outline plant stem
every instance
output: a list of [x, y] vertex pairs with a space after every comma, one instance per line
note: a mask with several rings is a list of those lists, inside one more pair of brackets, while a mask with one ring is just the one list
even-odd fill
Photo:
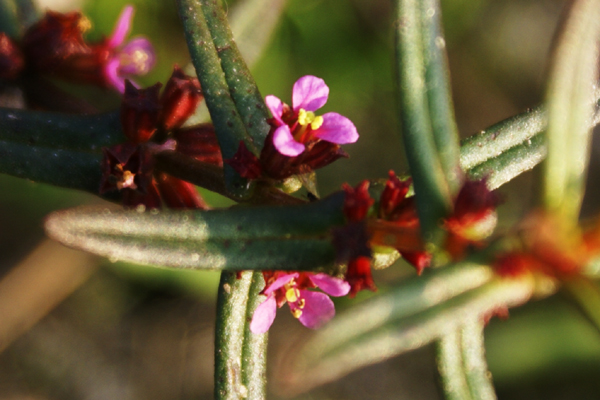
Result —
[[470, 321], [468, 321], [462, 326], [461, 333], [461, 343], [462, 357], [464, 365], [464, 373], [472, 398], [478, 400], [496, 400], [496, 396], [490, 374], [485, 357], [484, 336], [483, 332], [485, 324], [481, 318], [474, 318]]
[[437, 363], [444, 395], [447, 400], [474, 400], [469, 389], [465, 374], [462, 353], [460, 329], [454, 329], [443, 335], [437, 343]]

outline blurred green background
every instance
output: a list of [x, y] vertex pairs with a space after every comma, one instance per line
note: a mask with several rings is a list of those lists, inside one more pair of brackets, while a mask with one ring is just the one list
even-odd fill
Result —
[[[212, 399], [212, 366], [214, 306], [218, 273], [206, 272], [179, 272], [99, 261], [101, 267], [67, 299], [0, 353], [0, 399]], [[389, 168], [401, 173], [407, 171], [396, 120], [393, 77], [392, 2], [388, 0], [289, 0], [266, 51], [253, 68], [261, 92], [291, 101], [291, 85], [300, 76], [310, 74], [324, 78], [332, 91], [324, 111], [336, 111], [353, 119], [362, 137], [357, 144], [345, 146], [352, 158], [338, 161], [318, 173], [321, 194], [337, 190], [344, 181], [354, 185], [364, 178], [385, 177]], [[564, 0], [446, 0], [442, 2], [456, 113], [461, 134], [466, 137], [500, 120], [542, 102], [548, 52]], [[600, 399], [600, 335], [565, 296], [559, 295], [512, 310], [508, 321], [493, 320], [486, 331], [489, 363], [500, 399]], [[93, 196], [0, 175], [0, 273], [5, 275], [43, 240], [43, 217], [53, 210], [99, 201]], [[93, 23], [90, 39], [109, 34], [122, 7], [130, 3], [136, 6], [133, 34], [149, 36], [158, 51], [158, 67], [140, 83], [166, 82], [174, 63], [187, 67], [189, 60], [174, 0], [119, 1], [40, 0], [40, 9], [69, 10], [81, 8]], [[432, 349], [427, 347], [365, 369], [298, 398], [305, 399], [440, 399]], [[270, 399], [285, 397], [277, 389], [277, 364], [306, 330], [282, 308], [272, 330], [270, 346]], [[522, 176], [501, 189], [507, 202], [500, 208], [501, 229], [506, 229], [532, 206], [532, 191], [536, 186], [536, 171]], [[401, 261], [387, 270], [374, 272], [380, 291], [415, 271]], [[81, 92], [104, 110], [118, 107], [117, 95], [89, 87]], [[596, 212], [599, 194], [595, 188], [598, 166], [593, 161], [584, 215]], [[338, 301], [339, 311], [371, 296], [363, 292], [355, 299]], [[206, 195], [215, 207], [225, 205], [218, 196]], [[237, 2], [229, 2], [228, 9], [233, 10]]]

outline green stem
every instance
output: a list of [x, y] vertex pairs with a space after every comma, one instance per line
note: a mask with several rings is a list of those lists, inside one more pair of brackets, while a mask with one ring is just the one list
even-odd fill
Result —
[[462, 326], [461, 333], [461, 348], [464, 367], [464, 373], [472, 398], [478, 400], [496, 400], [496, 396], [490, 374], [485, 357], [485, 351], [483, 330], [485, 325], [482, 319], [474, 318], [470, 321], [468, 321]]
[[0, 32], [4, 32], [10, 37], [14, 39], [19, 37], [20, 30], [18, 25], [17, 18], [15, 2], [11, 0], [0, 0]]
[[218, 400], [237, 400], [247, 397], [248, 389], [243, 383], [242, 360], [247, 314], [247, 307], [250, 289], [252, 282], [252, 272], [243, 272], [238, 280], [236, 272], [223, 272], [220, 279], [217, 302], [217, 311], [215, 341], [215, 381], [214, 398]]
[[439, 0], [424, 0], [421, 5], [421, 15], [423, 23], [423, 33], [426, 88], [434, 140], [441, 165], [451, 193], [455, 196], [462, 182], [462, 177], [460, 172], [459, 159], [460, 150], [458, 129], [456, 125], [450, 85], [449, 71], [441, 20], [441, 9]]
[[[249, 322], [245, 326], [244, 341], [242, 352], [242, 381], [247, 390], [247, 395], [246, 400], [262, 400], [266, 398], [266, 377], [267, 355], [268, 333], [260, 334], [254, 334], [249, 329]], [[261, 271], [255, 271], [252, 275], [252, 283], [250, 289], [246, 315], [246, 321], [251, 321], [256, 308], [264, 301], [265, 297], [259, 294], [265, 286], [263, 275]]]
[[396, 5], [396, 37], [397, 89], [402, 127], [402, 135], [411, 174], [413, 179], [422, 232], [426, 241], [435, 241], [439, 231], [439, 220], [448, 214], [451, 208], [450, 192], [440, 160], [433, 135], [427, 92], [421, 15], [420, 2], [416, 0], [397, 0]]

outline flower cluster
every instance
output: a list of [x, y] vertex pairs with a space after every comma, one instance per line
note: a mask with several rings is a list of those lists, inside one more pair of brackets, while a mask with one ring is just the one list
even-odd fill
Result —
[[299, 79], [293, 86], [292, 108], [273, 95], [266, 96], [266, 103], [273, 116], [269, 121], [271, 128], [259, 157], [250, 152], [242, 141], [235, 157], [226, 161], [243, 177], [250, 179], [268, 179], [281, 180], [293, 175], [309, 173], [347, 155], [338, 145], [357, 142], [358, 136], [356, 128], [349, 119], [337, 113], [330, 112], [318, 117], [314, 112], [324, 106], [328, 99], [329, 88], [321, 78], [308, 75]]
[[186, 128], [181, 128], [185, 121], [192, 115], [202, 98], [200, 85], [197, 79], [187, 76], [176, 66], [171, 77], [160, 96], [161, 83], [145, 89], [137, 89], [127, 80], [121, 108], [121, 120], [123, 131], [129, 142], [103, 149], [104, 155], [102, 166], [103, 170], [100, 193], [115, 190], [123, 192], [123, 204], [130, 207], [142, 205], [148, 208], [160, 208], [163, 202], [170, 208], [203, 208], [207, 207], [193, 186], [189, 183], [155, 170], [155, 154], [163, 151], [174, 150], [200, 160], [222, 166], [222, 159], [214, 131], [210, 125], [202, 125]]
[[[258, 306], [254, 313], [250, 326], [252, 333], [265, 333], [271, 326], [276, 315], [277, 307], [281, 308], [286, 302], [289, 306], [292, 315], [296, 318], [305, 326], [312, 329], [318, 328], [331, 319], [335, 314], [334, 304], [327, 295], [339, 297], [346, 295], [350, 289], [350, 285], [343, 280], [321, 273], [299, 272], [281, 272], [265, 271], [263, 273], [266, 285], [261, 294], [267, 296], [266, 300]], [[320, 288], [324, 293], [308, 290], [313, 288]]]
[[[377, 290], [371, 275], [371, 252], [380, 248], [391, 248], [399, 252], [404, 259], [415, 267], [418, 274], [431, 264], [432, 255], [425, 250], [424, 244], [420, 238], [420, 224], [413, 195], [407, 198], [412, 179], [401, 180], [391, 170], [378, 202], [371, 198], [369, 191], [369, 181], [363, 181], [355, 189], [346, 184], [343, 188], [345, 192], [344, 214], [348, 223], [345, 227], [337, 229], [334, 240], [338, 256], [338, 261], [347, 263], [346, 279], [351, 285], [351, 297], [363, 289]], [[461, 259], [469, 247], [482, 245], [482, 241], [492, 233], [496, 223], [495, 209], [499, 201], [497, 195], [488, 189], [485, 180], [465, 182], [455, 200], [452, 213], [440, 223], [447, 233], [443, 248], [453, 260]]]
[[154, 66], [156, 57], [152, 45], [146, 38], [138, 37], [126, 42], [134, 12], [133, 6], [126, 6], [122, 12], [111, 36], [96, 43], [88, 43], [83, 36], [91, 25], [88, 19], [78, 12], [62, 13], [47, 11], [43, 18], [28, 29], [21, 40], [19, 45], [4, 33], [0, 33], [0, 79], [15, 79], [24, 71], [47, 74], [71, 81], [98, 85], [106, 87], [111, 86], [123, 94], [125, 87], [125, 78], [146, 74]]

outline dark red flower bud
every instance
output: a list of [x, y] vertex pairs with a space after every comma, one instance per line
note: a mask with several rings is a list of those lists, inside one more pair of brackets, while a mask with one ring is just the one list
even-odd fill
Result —
[[500, 203], [500, 198], [496, 193], [489, 190], [487, 186], [487, 179], [472, 181], [466, 181], [459, 193], [455, 201], [452, 218], [463, 224], [476, 222], [485, 217], [489, 212], [493, 212]]
[[92, 50], [84, 41], [83, 34], [91, 26], [89, 20], [79, 12], [61, 13], [47, 11], [43, 18], [27, 30], [22, 41], [22, 47], [26, 57], [28, 65], [37, 70], [47, 73], [51, 73], [68, 77], [77, 70], [72, 65], [79, 63], [81, 59], [86, 59], [92, 57]]
[[397, 177], [393, 170], [390, 170], [388, 179], [384, 190], [380, 198], [379, 207], [379, 217], [388, 220], [393, 220], [397, 219], [397, 208], [399, 212], [406, 199], [406, 195], [410, 187], [412, 181], [410, 178], [402, 181]]
[[370, 196], [368, 191], [369, 185], [369, 180], [364, 180], [355, 188], [353, 188], [347, 184], [342, 185], [345, 193], [343, 211], [346, 218], [349, 222], [357, 222], [363, 220], [366, 216], [371, 206], [373, 205], [374, 201]]
[[145, 146], [126, 143], [103, 149], [102, 171], [103, 171], [100, 188], [100, 194], [113, 190], [119, 190], [128, 189], [137, 191], [143, 194], [147, 194], [152, 181], [152, 176], [154, 165], [154, 161], [150, 152]]
[[351, 260], [348, 266], [345, 280], [349, 283], [351, 287], [349, 295], [352, 299], [360, 290], [367, 289], [375, 292], [377, 289], [372, 278], [370, 259], [371, 258], [362, 256]]
[[185, 75], [181, 69], [176, 65], [170, 78], [165, 87], [160, 100], [162, 106], [161, 123], [165, 130], [171, 130], [181, 127], [186, 120], [194, 113], [198, 104], [202, 98], [201, 88], [198, 79]]
[[222, 156], [213, 125], [209, 123], [197, 125], [192, 127], [178, 129], [173, 132], [173, 136], [176, 141], [176, 151], [194, 158], [200, 161], [220, 166], [224, 165]]
[[429, 267], [431, 263], [432, 255], [429, 253], [423, 251], [421, 252], [402, 252], [401, 254], [404, 259], [415, 267], [417, 274], [420, 275], [425, 268]]
[[260, 177], [262, 173], [261, 169], [261, 165], [258, 158], [249, 150], [247, 148], [244, 141], [240, 141], [238, 150], [232, 159], [225, 160], [225, 163], [231, 166], [241, 177], [248, 179], [256, 179]]
[[543, 268], [540, 262], [530, 255], [525, 253], [508, 253], [497, 258], [493, 264], [493, 266], [497, 274], [503, 277], [518, 277], [528, 273], [534, 270], [542, 270]]
[[0, 79], [7, 79], [9, 80], [16, 79], [24, 67], [24, 59], [21, 51], [13, 40], [8, 37], [5, 33], [0, 33]]
[[121, 108], [121, 121], [124, 134], [131, 142], [136, 144], [145, 142], [149, 140], [157, 129], [157, 125], [160, 108], [159, 103], [159, 92], [162, 85], [158, 83], [146, 89], [138, 89], [134, 87], [132, 83], [126, 80], [125, 91]]
[[205, 210], [209, 208], [197, 191], [194, 185], [187, 182], [163, 173], [160, 173], [157, 178], [158, 188], [162, 198], [169, 208], [178, 209], [203, 209]]

